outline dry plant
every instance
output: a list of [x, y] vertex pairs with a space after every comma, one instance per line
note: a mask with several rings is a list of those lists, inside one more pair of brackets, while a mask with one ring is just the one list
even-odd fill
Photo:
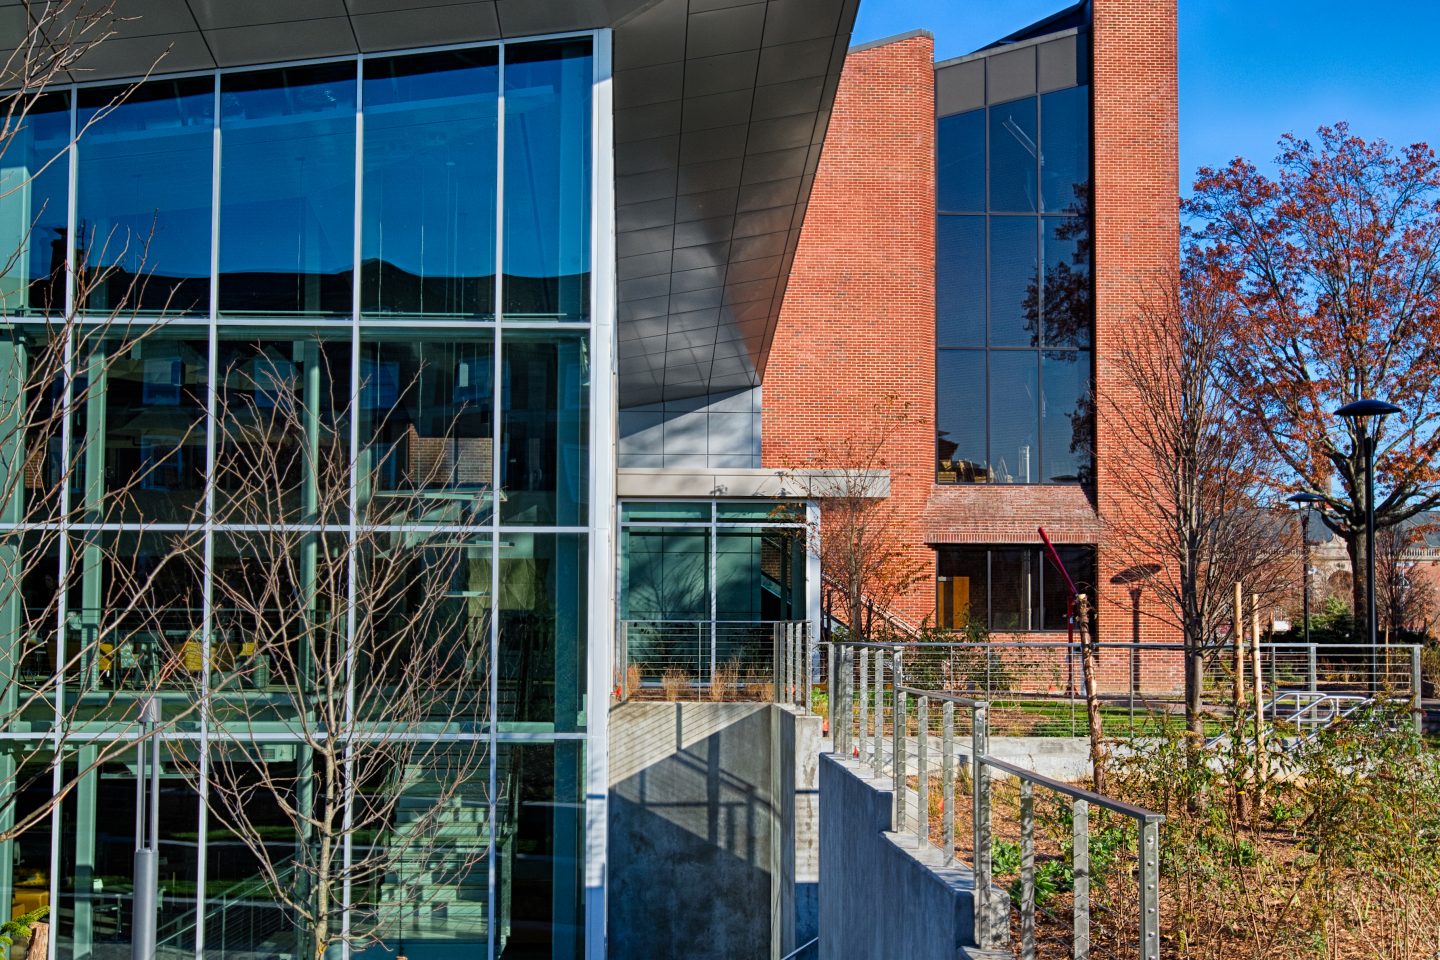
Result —
[[723, 664], [716, 665], [708, 690], [709, 699], [714, 702], [727, 702], [733, 699], [738, 689], [741, 667], [738, 659], [733, 658]]
[[[346, 378], [348, 354], [315, 341], [301, 345], [256, 342], [222, 373], [215, 414], [220, 434], [215, 461], [216, 532], [212, 548], [214, 626], [204, 674], [192, 674], [194, 696], [209, 703], [211, 749], [205, 767], [176, 753], [176, 764], [196, 787], [207, 784], [210, 813], [249, 851], [256, 872], [317, 960], [343, 945], [353, 950], [414, 935], [447, 908], [436, 889], [485, 883], [469, 877], [488, 850], [489, 758], [492, 549], [489, 537], [413, 526], [412, 497], [373, 498], [360, 522], [352, 522], [348, 429], [363, 388], [344, 395], [331, 385]], [[414, 493], [449, 480], [436, 458], [407, 480]], [[275, 760], [271, 753], [276, 735], [296, 745], [294, 759]], [[388, 467], [391, 450], [368, 468], [375, 475]], [[361, 489], [379, 490], [375, 476], [365, 476]]]
[[684, 671], [676, 667], [666, 667], [661, 676], [661, 687], [664, 699], [672, 702], [687, 699], [684, 695], [690, 691], [690, 679]]

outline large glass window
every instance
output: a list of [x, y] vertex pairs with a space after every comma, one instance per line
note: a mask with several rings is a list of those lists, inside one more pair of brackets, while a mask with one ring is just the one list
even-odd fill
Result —
[[373, 316], [414, 315], [472, 317], [493, 317], [495, 284], [496, 144], [499, 67], [496, 47], [366, 61], [365, 67], [364, 211], [362, 233], [362, 313]]
[[133, 87], [81, 89], [76, 124], [80, 131], [76, 226], [82, 271], [77, 278], [77, 302], [90, 311], [134, 311], [205, 314], [209, 311], [214, 127], [214, 77], [159, 80]]
[[494, 372], [493, 337], [489, 334], [441, 334], [434, 330], [423, 341], [411, 335], [366, 333], [362, 342], [358, 399], [361, 442], [361, 493], [371, 518], [381, 522], [490, 523], [494, 507]]
[[219, 309], [224, 314], [349, 314], [352, 301], [356, 127], [356, 67], [352, 61], [314, 66], [226, 74], [221, 77], [222, 160], [219, 259]]
[[507, 316], [583, 320], [589, 313], [591, 101], [592, 69], [589, 40], [565, 40], [507, 47], [505, 69], [505, 143], [504, 310]]
[[588, 486], [589, 470], [588, 431], [589, 363], [586, 340], [582, 337], [544, 338], [517, 335], [506, 338], [503, 350], [503, 407], [501, 445], [501, 521], [508, 524], [571, 525], [584, 523], [588, 514]]
[[[1068, 587], [1040, 546], [946, 546], [938, 548], [937, 615], [943, 629], [963, 629], [974, 623], [994, 632], [1057, 631], [1067, 629]], [[1062, 563], [1078, 590], [1093, 595], [1095, 580], [1095, 548], [1070, 544], [1056, 548]]]
[[937, 405], [937, 482], [1086, 483], [1092, 478], [1091, 346], [1094, 308], [1089, 197], [1089, 86], [1082, 85], [937, 119], [937, 238], [936, 287]]
[[15, 127], [0, 159], [0, 245], [13, 259], [0, 266], [0, 308], [6, 316], [61, 314], [65, 309], [65, 273], [69, 184], [70, 94], [59, 92], [36, 97], [27, 115], [10, 118]]

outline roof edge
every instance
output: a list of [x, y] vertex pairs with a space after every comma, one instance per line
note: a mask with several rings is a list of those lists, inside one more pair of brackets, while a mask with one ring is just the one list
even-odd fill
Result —
[[850, 54], [919, 37], [926, 37], [933, 41], [934, 36], [931, 31], [924, 29], [915, 29], [906, 32], [865, 42], [850, 46], [847, 52]]

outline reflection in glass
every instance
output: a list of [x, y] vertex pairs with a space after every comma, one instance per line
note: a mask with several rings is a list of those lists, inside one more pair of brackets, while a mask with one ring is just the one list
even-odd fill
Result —
[[349, 505], [348, 428], [342, 421], [350, 397], [350, 340], [300, 336], [277, 340], [273, 329], [244, 332], [224, 327], [216, 356], [219, 387], [216, 410], [218, 429], [215, 464], [218, 520], [232, 523], [347, 522]]
[[373, 317], [397, 314], [473, 317], [493, 317], [494, 300], [498, 77], [498, 50], [486, 48], [365, 61], [364, 205], [362, 231], [362, 312]]
[[1046, 346], [1083, 348], [1090, 345], [1093, 305], [1090, 263], [1090, 240], [1087, 217], [1044, 217], [1044, 328]]
[[500, 545], [500, 595], [498, 599], [500, 650], [500, 721], [536, 722], [557, 732], [582, 730], [584, 705], [587, 622], [586, 609], [586, 539], [584, 535], [506, 533]]
[[499, 836], [506, 838], [497, 849], [497, 887], [510, 891], [509, 903], [497, 904], [496, 956], [552, 960], [576, 960], [584, 955], [584, 914], [581, 865], [584, 847], [583, 785], [584, 781], [584, 753], [582, 743], [567, 741], [550, 744], [501, 743], [497, 760], [497, 774], [502, 785], [498, 806]]
[[942, 212], [983, 212], [985, 208], [985, 135], [986, 115], [984, 109], [940, 118], [937, 122], [937, 209]]
[[1090, 87], [1077, 86], [1045, 94], [1041, 97], [1042, 145], [1041, 185], [1045, 211], [1077, 210], [1088, 206], [1090, 134]]
[[1086, 482], [1092, 479], [1093, 415], [1090, 386], [1091, 376], [1089, 351], [1047, 351], [1042, 354], [1042, 363], [1044, 392], [1041, 410], [1044, 454], [1044, 480], [1048, 482]]
[[989, 341], [991, 346], [1037, 346], [1039, 342], [1038, 264], [1039, 242], [1036, 217], [991, 217], [989, 221], [990, 233], [990, 318]]
[[989, 185], [989, 207], [992, 212], [1034, 212], [1038, 210], [1037, 198], [1038, 164], [1036, 98], [1027, 98], [989, 108]]
[[9, 531], [0, 536], [0, 709], [5, 710], [7, 733], [29, 732], [31, 723], [39, 720], [38, 730], [49, 730], [54, 720], [54, 703], [47, 697], [33, 699], [33, 705], [21, 706], [29, 691], [42, 690], [54, 674], [59, 654], [56, 625], [61, 593], [59, 558], [60, 532], [53, 530], [27, 532]]
[[505, 136], [504, 311], [507, 316], [583, 320], [589, 313], [591, 104], [592, 68], [588, 38], [507, 45], [505, 71]]
[[77, 297], [84, 309], [95, 311], [134, 310], [174, 313], [206, 313], [209, 308], [214, 107], [214, 78], [209, 76], [155, 81], [136, 86], [80, 90], [76, 127], [80, 131], [77, 212], [78, 256], [86, 272], [77, 280]]
[[[134, 932], [133, 921], [136, 783], [133, 766], [124, 762], [104, 763], [82, 775], [99, 758], [99, 746], [80, 746], [77, 761], [65, 763], [66, 781], [78, 781], [61, 806], [60, 905], [51, 912], [57, 956], [66, 960], [129, 956]], [[175, 752], [194, 750], [193, 742], [167, 741], [161, 751], [158, 808], [159, 813], [156, 956], [194, 954], [199, 841], [199, 796], [175, 769]]]
[[[710, 617], [710, 539], [708, 531], [701, 529], [634, 527], [622, 531], [620, 586], [621, 619], [632, 621], [708, 621]], [[648, 659], [647, 651], [632, 649], [632, 656], [640, 660]]]
[[[1040, 629], [1060, 631], [1067, 628], [1067, 612], [1070, 608], [1068, 590], [1063, 578], [1052, 567], [1047, 561], [1042, 566], [1043, 598], [1043, 622]], [[1056, 548], [1065, 569], [1078, 590], [1092, 598], [1091, 611], [1095, 611], [1093, 602], [1095, 583], [1095, 552], [1092, 546], [1060, 546]]]
[[981, 627], [988, 628], [988, 551], [982, 548], [966, 548], [942, 547], [937, 552], [937, 618], [942, 629], [964, 629], [975, 619]]
[[353, 61], [313, 66], [224, 74], [221, 79], [221, 125], [223, 144], [221, 178], [219, 310], [226, 313], [273, 314], [344, 314], [351, 310], [355, 189], [356, 87]]
[[979, 350], [937, 350], [937, 482], [983, 482], [990, 479], [986, 437], [986, 352]]
[[0, 309], [7, 316], [58, 314], [65, 310], [65, 273], [69, 183], [68, 145], [70, 138], [69, 94], [49, 93], [36, 97], [26, 117], [11, 117], [14, 127], [0, 159], [0, 247], [12, 261], [0, 264]]
[[522, 335], [506, 337], [503, 355], [503, 393], [505, 400], [501, 439], [501, 521], [508, 524], [584, 525], [588, 514], [588, 443], [589, 361], [584, 337], [529, 338]]
[[[66, 341], [40, 325], [17, 324], [0, 333], [0, 404], [13, 413], [15, 426], [0, 436], [0, 473], [10, 484], [0, 518], [8, 522], [58, 522], [65, 475], [63, 453]], [[83, 396], [72, 394], [72, 402], [83, 402]], [[18, 427], [23, 418], [24, 430]]]
[[985, 218], [981, 216], [940, 216], [937, 223], [936, 304], [937, 344], [943, 346], [984, 346], [986, 342], [985, 319]]
[[989, 357], [991, 390], [990, 457], [995, 480], [1002, 483], [1033, 483], [1041, 480], [1038, 426], [1039, 417], [1038, 358], [1036, 351], [991, 351]]
[[82, 377], [79, 388], [85, 402], [76, 405], [72, 444], [82, 465], [74, 477], [76, 501], [85, 503], [93, 520], [171, 522], [191, 521], [204, 502], [208, 351], [207, 341], [164, 332], [125, 342], [95, 341], [77, 365]]
[[1039, 628], [1040, 575], [1041, 558], [1038, 551], [1031, 549], [1011, 548], [990, 550], [990, 597], [991, 629], [996, 631], [1015, 630], [1033, 630]]
[[359, 404], [362, 496], [373, 520], [398, 522], [486, 523], [492, 515], [494, 494], [494, 384], [493, 341], [489, 333], [442, 339], [437, 331], [424, 340], [367, 334], [361, 347]]

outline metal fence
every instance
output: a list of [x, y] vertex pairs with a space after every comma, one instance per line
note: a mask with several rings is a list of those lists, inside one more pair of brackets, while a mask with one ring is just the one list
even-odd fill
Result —
[[[988, 702], [992, 735], [1068, 737], [1086, 735], [1083, 657], [1079, 643], [1006, 641], [968, 642], [914, 642], [901, 643], [912, 685]], [[1421, 649], [1412, 645], [1369, 646], [1279, 643], [1260, 646], [1261, 697], [1273, 719], [1303, 724], [1345, 704], [1352, 697], [1409, 702], [1419, 718]], [[1178, 720], [1184, 709], [1184, 647], [1177, 643], [1101, 643], [1096, 645], [1097, 678], [1103, 727], [1112, 737], [1154, 734], [1162, 724]], [[1202, 682], [1205, 709], [1219, 715], [1229, 708], [1234, 677], [1234, 648], [1220, 648], [1206, 654]], [[1254, 654], [1246, 652], [1246, 697], [1254, 697]], [[821, 664], [828, 690], [830, 659]]]
[[804, 621], [630, 621], [620, 621], [616, 689], [617, 699], [715, 700], [772, 700], [809, 708], [815, 638]]
[[[914, 684], [910, 660], [916, 646], [836, 642], [826, 653], [834, 751], [869, 766], [877, 778], [891, 778], [895, 796], [894, 830], [913, 833], [919, 843], [938, 847], [949, 863], [967, 853], [975, 874], [975, 942], [984, 949], [1009, 945], [1008, 908], [994, 887], [997, 811], [995, 773], [1018, 783], [1018, 804], [1004, 832], [1018, 832], [1018, 868], [1019, 946], [1022, 959], [1033, 960], [1037, 949], [1036, 789], [1067, 805], [1071, 823], [1067, 866], [1071, 872], [1073, 957], [1089, 958], [1091, 938], [1091, 811], [1097, 809], [1134, 824], [1133, 869], [1114, 872], [1133, 879], [1133, 941], [1142, 960], [1158, 960], [1160, 950], [1159, 913], [1159, 852], [1161, 815], [1041, 775], [990, 755], [991, 705], [988, 701]], [[971, 793], [968, 804], [957, 803], [957, 785]], [[929, 664], [922, 664], [918, 675], [926, 677]]]

